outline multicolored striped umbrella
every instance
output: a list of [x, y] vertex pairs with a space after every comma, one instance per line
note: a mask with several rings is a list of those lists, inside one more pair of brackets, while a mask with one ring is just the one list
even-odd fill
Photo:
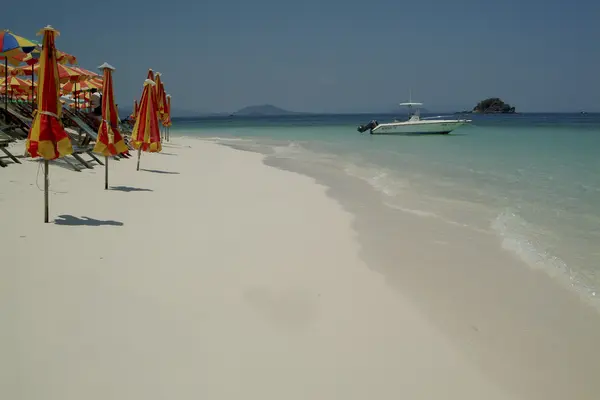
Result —
[[[4, 59], [4, 68], [5, 80], [8, 76], [8, 64], [9, 62], [14, 65], [18, 65], [20, 61], [14, 59], [14, 57], [26, 54], [32, 52], [35, 48], [35, 43], [12, 33], [8, 30], [0, 32], [0, 59]], [[5, 109], [7, 109], [7, 103], [8, 101], [7, 96], [5, 96]]]
[[160, 152], [162, 149], [157, 114], [156, 104], [153, 97], [155, 82], [150, 79], [146, 79], [144, 83], [144, 87], [140, 104], [139, 114], [132, 131], [132, 143], [134, 148], [138, 150], [138, 157], [137, 170], [139, 170], [141, 151], [154, 152]]
[[0, 56], [5, 60], [7, 60], [20, 55], [29, 53], [35, 50], [36, 44], [33, 42], [20, 36], [16, 35], [12, 33], [8, 30], [3, 30], [5, 31], [0, 32]]
[[55, 36], [60, 33], [48, 25], [39, 34], [44, 34], [42, 51], [39, 64], [37, 107], [34, 118], [26, 143], [26, 152], [33, 157], [43, 157], [45, 165], [45, 222], [48, 223], [48, 161], [71, 154], [73, 151], [71, 142], [65, 131], [61, 120], [62, 108], [60, 101], [60, 89], [58, 71], [58, 65], [56, 61], [55, 42]]

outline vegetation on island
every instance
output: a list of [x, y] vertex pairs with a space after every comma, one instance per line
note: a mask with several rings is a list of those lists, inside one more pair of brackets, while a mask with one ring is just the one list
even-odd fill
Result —
[[515, 113], [515, 107], [512, 107], [509, 103], [504, 103], [501, 99], [497, 98], [488, 98], [481, 101], [473, 108], [472, 113], [481, 113], [485, 114], [492, 113]]

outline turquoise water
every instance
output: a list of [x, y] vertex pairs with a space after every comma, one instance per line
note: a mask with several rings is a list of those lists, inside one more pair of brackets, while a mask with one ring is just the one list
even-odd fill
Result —
[[208, 138], [224, 143], [242, 143], [250, 149], [273, 155], [336, 168], [342, 173], [362, 179], [383, 194], [385, 206], [428, 218], [434, 218], [496, 235], [500, 244], [532, 267], [544, 269], [551, 274], [561, 274], [569, 278], [573, 285], [592, 298], [600, 295], [600, 115], [525, 114], [508, 116], [476, 116], [473, 125], [460, 128], [450, 135], [430, 136], [374, 136], [358, 133], [355, 126], [367, 122], [374, 117], [381, 121], [390, 120], [394, 116], [311, 116], [264, 118], [228, 118], [178, 119], [174, 123], [172, 132]]

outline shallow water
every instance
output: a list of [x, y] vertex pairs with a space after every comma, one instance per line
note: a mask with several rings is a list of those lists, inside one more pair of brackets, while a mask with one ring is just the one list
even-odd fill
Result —
[[173, 132], [202, 137], [281, 158], [325, 166], [367, 182], [375, 190], [383, 194], [385, 207], [427, 218], [432, 218], [496, 235], [500, 246], [511, 252], [533, 268], [541, 268], [551, 275], [563, 277], [591, 300], [600, 296], [600, 159], [600, 115], [527, 114], [506, 116], [475, 116], [473, 125], [460, 128], [450, 135], [430, 136], [374, 136], [358, 133], [355, 128], [374, 117], [381, 121], [390, 120], [394, 116], [305, 116], [266, 118], [226, 118], [180, 119], [175, 122]]

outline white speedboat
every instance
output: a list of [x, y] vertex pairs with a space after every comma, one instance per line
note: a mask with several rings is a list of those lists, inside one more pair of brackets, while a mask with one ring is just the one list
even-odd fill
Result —
[[[423, 104], [422, 103], [408, 102], [399, 104], [402, 106], [407, 106], [409, 110], [409, 117], [407, 121], [396, 121], [388, 123], [378, 123], [378, 121], [374, 120], [365, 125], [361, 125], [356, 129], [361, 133], [368, 130], [372, 134], [447, 134], [451, 132], [462, 125], [470, 123], [472, 120], [462, 119], [436, 119], [442, 117], [420, 118], [420, 108]], [[413, 106], [415, 109], [413, 113]]]

